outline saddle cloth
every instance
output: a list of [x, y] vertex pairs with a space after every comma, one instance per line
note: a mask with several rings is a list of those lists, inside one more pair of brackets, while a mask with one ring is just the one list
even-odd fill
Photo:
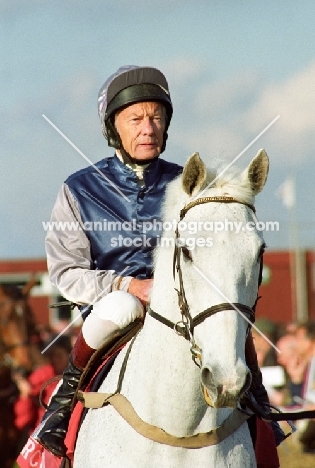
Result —
[[[46, 449], [30, 436], [18, 457], [16, 461], [20, 468], [67, 468], [72, 466], [74, 451], [78, 430], [85, 416], [87, 411], [80, 402], [77, 402], [71, 415], [69, 426], [65, 441], [65, 444], [67, 448], [67, 457], [62, 459], [54, 455]], [[90, 383], [86, 386], [85, 391], [96, 391], [110, 370], [119, 352], [125, 345], [124, 343], [113, 355], [107, 357], [101, 364], [92, 377]]]

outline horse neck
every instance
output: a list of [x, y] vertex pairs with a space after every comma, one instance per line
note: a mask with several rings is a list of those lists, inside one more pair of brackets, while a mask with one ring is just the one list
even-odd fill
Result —
[[[171, 381], [173, 386], [181, 390], [185, 386], [186, 394], [182, 391], [176, 398], [186, 397], [187, 401], [195, 396], [196, 393], [200, 394], [199, 377], [199, 370], [193, 362], [190, 350], [190, 343], [182, 337], [176, 334], [175, 331], [148, 315], [146, 318], [143, 329], [139, 338], [138, 352], [142, 361], [141, 368], [146, 368], [150, 374], [154, 368], [156, 375], [164, 376], [162, 380], [156, 381], [156, 379], [152, 379], [152, 391], [158, 394], [165, 392], [165, 384], [164, 379]], [[165, 263], [172, 259], [172, 252], [170, 248], [169, 252], [165, 252], [161, 253], [157, 262], [154, 277], [154, 281], [150, 306], [157, 313], [167, 318], [175, 323], [181, 320], [181, 314], [178, 305], [178, 298], [175, 288], [170, 287], [174, 280], [172, 274], [172, 266], [170, 262], [166, 266]], [[147, 381], [145, 384], [146, 388], [151, 383]], [[168, 399], [169, 403], [173, 396], [169, 395]]]

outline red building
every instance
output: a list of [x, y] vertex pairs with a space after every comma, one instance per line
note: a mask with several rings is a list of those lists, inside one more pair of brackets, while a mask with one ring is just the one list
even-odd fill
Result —
[[315, 320], [315, 251], [298, 251], [300, 252], [282, 251], [265, 252], [264, 257], [263, 281], [259, 291], [261, 298], [258, 302], [256, 311], [257, 317], [266, 317], [278, 323], [287, 323], [292, 321]]

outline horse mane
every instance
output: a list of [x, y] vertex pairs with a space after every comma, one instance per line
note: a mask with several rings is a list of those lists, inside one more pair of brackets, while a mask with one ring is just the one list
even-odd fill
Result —
[[[220, 166], [215, 173], [217, 178], [213, 185], [214, 186], [209, 187], [209, 191], [218, 191], [213, 195], [224, 196], [230, 196], [236, 199], [241, 202], [250, 204], [254, 202], [254, 197], [252, 189], [249, 181], [247, 177], [244, 177], [243, 171], [236, 167], [232, 167], [225, 171], [225, 166]], [[210, 171], [210, 182], [207, 182], [207, 186], [213, 179], [214, 172]]]

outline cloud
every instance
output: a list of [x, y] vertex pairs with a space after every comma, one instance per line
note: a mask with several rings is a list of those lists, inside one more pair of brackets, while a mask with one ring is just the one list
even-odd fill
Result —
[[[155, 65], [162, 70], [169, 80], [174, 109], [174, 116], [169, 134], [166, 158], [183, 164], [193, 151], [198, 151], [207, 164], [216, 165], [219, 160], [229, 162], [238, 154], [280, 113], [281, 118], [259, 141], [259, 146], [265, 147], [278, 171], [286, 170], [289, 163], [297, 168], [303, 160], [307, 178], [311, 177], [308, 169], [310, 161], [314, 160], [315, 96], [313, 92], [313, 84], [315, 80], [315, 64], [311, 63], [308, 67], [279, 82], [271, 82], [262, 74], [250, 69], [225, 77], [218, 76], [212, 64], [184, 56]], [[26, 230], [28, 241], [27, 250], [29, 254], [43, 251], [44, 235], [41, 222], [49, 219], [52, 206], [62, 181], [70, 174], [88, 164], [42, 117], [43, 113], [88, 157], [94, 162], [113, 153], [106, 143], [101, 133], [96, 106], [97, 93], [102, 83], [99, 79], [99, 71], [83, 69], [78, 69], [62, 79], [58, 78], [40, 86], [36, 95], [23, 92], [17, 94], [18, 98], [0, 111], [1, 171], [4, 181], [1, 188], [3, 227], [6, 242], [1, 246], [0, 254], [4, 257], [19, 245], [22, 249], [15, 254], [22, 256]], [[243, 156], [250, 158], [256, 153], [256, 147]], [[241, 166], [246, 164], [242, 155]]]
[[173, 82], [174, 86], [188, 85], [186, 83], [192, 82], [202, 74], [206, 69], [204, 62], [199, 59], [193, 59], [184, 56], [180, 56], [170, 62], [165, 62], [161, 68], [161, 69], [166, 76], [168, 80]]
[[288, 156], [291, 162], [295, 165], [314, 157], [315, 139], [315, 95], [314, 91], [315, 75], [315, 63], [311, 63], [308, 67], [300, 71], [281, 83], [275, 84], [271, 84], [265, 87], [255, 105], [249, 110], [245, 116], [245, 121], [248, 129], [252, 131], [258, 131], [262, 124], [277, 115], [281, 116], [277, 124], [275, 132], [272, 132], [272, 143], [277, 145], [282, 155], [280, 160], [287, 160]]
[[23, 11], [25, 14], [25, 11], [43, 3], [43, 1], [41, 0], [28, 0], [26, 3], [25, 0], [0, 0], [0, 14], [2, 15], [6, 14], [10, 15], [15, 14], [20, 11]]
[[[259, 141], [275, 155], [276, 164], [283, 164], [284, 161], [294, 167], [303, 162], [311, 161], [314, 157], [315, 139], [315, 95], [314, 91], [315, 73], [315, 63], [311, 63], [304, 69], [278, 83], [268, 82], [266, 78], [254, 70], [247, 70], [224, 79], [214, 78], [212, 71], [200, 65], [195, 77], [190, 77], [188, 73], [182, 75], [181, 89], [186, 89], [185, 97], [188, 103], [180, 103], [181, 112], [172, 128], [174, 144], [180, 148], [183, 155], [198, 150], [209, 158], [220, 157], [224, 155], [233, 157], [245, 147], [279, 114], [279, 120], [263, 136]], [[186, 71], [194, 68], [183, 61], [183, 67]], [[176, 72], [180, 73], [181, 68], [179, 66]]]
[[208, 114], [211, 118], [228, 121], [226, 120], [236, 113], [243, 112], [250, 103], [257, 95], [257, 91], [262, 84], [262, 78], [257, 72], [250, 70], [245, 71], [241, 74], [233, 75], [226, 78], [217, 80], [211, 83], [208, 82], [197, 88], [194, 104], [194, 108], [197, 113]]

